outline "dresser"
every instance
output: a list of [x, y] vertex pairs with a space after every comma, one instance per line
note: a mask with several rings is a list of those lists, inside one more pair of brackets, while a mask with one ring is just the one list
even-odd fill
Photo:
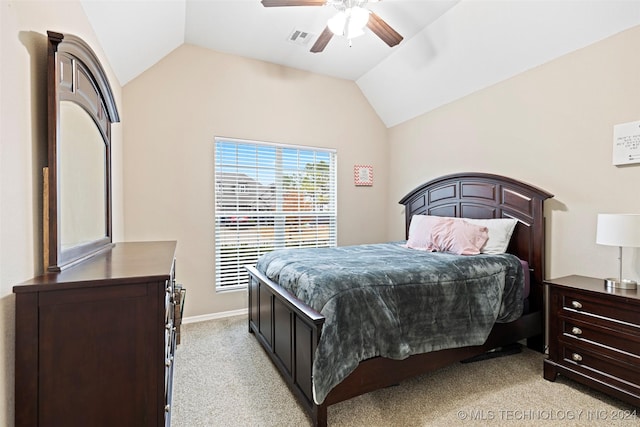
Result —
[[560, 374], [636, 406], [640, 406], [640, 295], [637, 290], [606, 289], [603, 280], [581, 276], [568, 276], [545, 282], [549, 289], [549, 356], [544, 362], [544, 378], [553, 382]]
[[47, 273], [12, 288], [16, 296], [15, 371], [15, 426], [166, 426], [170, 424], [173, 363], [176, 341], [174, 298], [176, 242], [133, 242], [117, 244], [72, 267], [56, 273]]

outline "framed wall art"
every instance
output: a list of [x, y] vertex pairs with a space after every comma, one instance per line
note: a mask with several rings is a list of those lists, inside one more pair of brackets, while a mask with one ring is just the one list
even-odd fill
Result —
[[634, 121], [636, 122], [631, 122], [614, 125], [613, 138], [613, 165], [622, 165], [640, 163], [640, 121]]
[[373, 167], [369, 165], [354, 165], [354, 184], [357, 186], [373, 186]]

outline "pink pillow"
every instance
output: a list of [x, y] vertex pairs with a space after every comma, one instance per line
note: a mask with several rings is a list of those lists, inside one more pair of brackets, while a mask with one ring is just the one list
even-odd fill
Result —
[[480, 226], [471, 224], [463, 220], [458, 220], [450, 218], [435, 225], [432, 229], [430, 245], [427, 246], [427, 250], [442, 252], [448, 252], [463, 255], [472, 255], [479, 254], [482, 247], [488, 239], [488, 231], [487, 227]]
[[470, 255], [479, 254], [482, 247], [488, 239], [488, 231], [487, 227], [475, 225], [458, 218], [443, 217], [419, 215], [415, 215], [410, 225], [409, 236], [406, 247], [414, 249], [429, 251], [447, 252], [464, 255]]

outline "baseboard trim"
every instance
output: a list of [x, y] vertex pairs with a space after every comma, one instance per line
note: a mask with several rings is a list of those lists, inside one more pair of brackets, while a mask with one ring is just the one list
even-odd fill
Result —
[[219, 319], [236, 316], [248, 314], [248, 309], [246, 308], [244, 309], [232, 310], [230, 311], [214, 313], [203, 315], [195, 316], [183, 317], [182, 324], [187, 324]]

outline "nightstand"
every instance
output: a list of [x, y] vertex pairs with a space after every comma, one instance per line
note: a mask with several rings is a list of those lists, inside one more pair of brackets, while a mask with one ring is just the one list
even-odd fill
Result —
[[606, 289], [602, 279], [579, 276], [568, 276], [544, 282], [549, 287], [549, 356], [544, 361], [544, 378], [552, 382], [560, 374], [636, 406], [640, 406], [640, 295], [637, 290]]

